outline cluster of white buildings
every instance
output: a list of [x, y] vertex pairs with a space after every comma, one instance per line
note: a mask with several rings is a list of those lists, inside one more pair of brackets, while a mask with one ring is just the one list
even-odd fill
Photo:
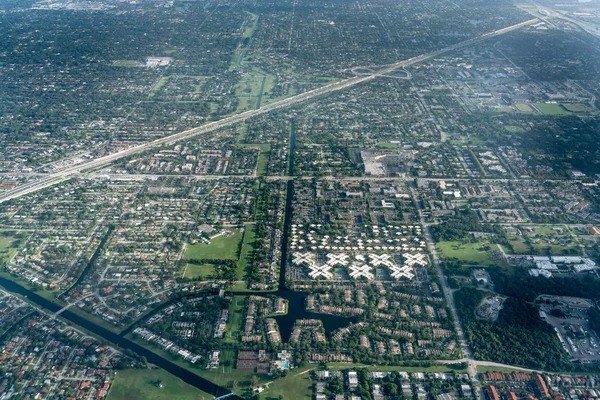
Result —
[[327, 280], [333, 279], [333, 273], [334, 267], [338, 266], [348, 268], [350, 277], [356, 279], [363, 277], [369, 280], [373, 280], [375, 276], [372, 269], [379, 267], [384, 267], [388, 269], [391, 276], [395, 279], [405, 278], [410, 280], [414, 279], [414, 265], [425, 266], [428, 264], [428, 256], [422, 253], [404, 253], [402, 256], [404, 260], [403, 265], [398, 265], [392, 254], [355, 254], [352, 261], [350, 260], [351, 256], [346, 253], [329, 253], [324, 257], [328, 260], [320, 266], [317, 262], [317, 254], [308, 252], [294, 252], [292, 260], [293, 264], [298, 266], [302, 265], [306, 265], [309, 270], [308, 274], [312, 279], [323, 278]]
[[552, 277], [552, 272], [557, 272], [560, 270], [571, 269], [576, 273], [594, 270], [596, 266], [595, 262], [588, 258], [577, 256], [554, 256], [550, 257], [546, 256], [531, 256], [531, 260], [535, 266], [535, 268], [529, 270], [530, 275], [537, 277], [542, 276], [548, 278]]
[[[319, 239], [318, 232], [313, 229], [318, 229], [323, 225], [317, 224], [311, 224], [309, 228], [314, 228], [307, 232], [298, 227], [295, 223], [292, 227], [291, 250], [361, 251], [400, 251], [423, 252], [426, 247], [426, 242], [421, 236], [422, 232], [420, 226], [392, 226], [380, 228], [376, 225], [371, 227], [373, 235], [381, 237], [381, 239], [370, 239], [356, 238], [348, 235], [344, 236], [334, 236], [325, 235]], [[413, 229], [417, 236], [412, 236]]]
[[201, 357], [187, 350], [182, 348], [171, 341], [167, 339], [163, 338], [144, 328], [136, 328], [133, 332], [144, 340], [154, 344], [163, 349], [172, 353], [176, 354], [180, 356], [184, 359], [192, 363], [196, 363]]

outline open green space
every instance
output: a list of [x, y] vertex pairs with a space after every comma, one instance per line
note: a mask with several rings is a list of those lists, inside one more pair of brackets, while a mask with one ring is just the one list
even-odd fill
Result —
[[[561, 255], [570, 254], [570, 252], [579, 252], [579, 245], [572, 237], [571, 233], [568, 229], [564, 228], [557, 229], [550, 226], [540, 225], [529, 225], [521, 228], [522, 232], [528, 239], [531, 244], [534, 254], [543, 255]], [[560, 244], [559, 239], [569, 239], [569, 243]]]
[[237, 256], [242, 234], [240, 230], [236, 229], [231, 232], [211, 239], [210, 244], [204, 243], [199, 243], [188, 245], [183, 258], [190, 259], [209, 259], [232, 260], [237, 260]]
[[576, 103], [561, 103], [562, 107], [566, 109], [567, 111], [575, 113], [593, 113], [597, 111], [592, 107], [586, 104]]
[[153, 97], [162, 87], [166, 85], [169, 79], [169, 77], [161, 77], [157, 83], [154, 86], [148, 96], [149, 97]]
[[244, 296], [234, 296], [229, 307], [229, 319], [226, 326], [226, 332], [224, 337], [224, 341], [230, 343], [236, 343], [238, 334], [241, 330], [243, 317], [242, 312], [244, 304]]
[[139, 61], [131, 60], [115, 60], [114, 62], [113, 60], [112, 66], [117, 67], [136, 67], [140, 66], [140, 62]]
[[514, 111], [512, 107], [504, 106], [497, 106], [492, 108], [495, 111], [501, 113], [509, 113]]
[[114, 382], [107, 398], [110, 400], [130, 400], [134, 399], [157, 400], [191, 400], [210, 399], [213, 397], [192, 386], [187, 384], [178, 378], [163, 370], [158, 368], [154, 369], [132, 369], [117, 371]]
[[188, 279], [203, 278], [207, 278], [215, 274], [215, 269], [213, 264], [200, 264], [202, 265], [194, 264], [189, 264], [189, 263], [185, 266], [183, 277]]
[[516, 103], [515, 106], [516, 107], [518, 111], [526, 113], [534, 113], [534, 109], [529, 105], [524, 103]]
[[11, 237], [0, 237], [0, 251], [2, 251], [9, 248], [11, 244], [14, 239]]
[[503, 247], [503, 249], [507, 252], [513, 254], [528, 254], [532, 251], [531, 250], [530, 246], [520, 240], [509, 240], [509, 244], [510, 243], [512, 247], [512, 251], [511, 253], [509, 248]]
[[[202, 369], [194, 371], [199, 375], [218, 385], [234, 390], [239, 394], [245, 389], [251, 387], [251, 380], [253, 376], [257, 377], [260, 384], [272, 381], [273, 378], [265, 374], [257, 374], [252, 370], [241, 370], [235, 368], [236, 360], [236, 351], [232, 350], [223, 350], [221, 355], [219, 368], [211, 369]], [[235, 389], [233, 383], [236, 382]]]
[[250, 37], [255, 23], [258, 16], [256, 14], [249, 12], [246, 13], [250, 15], [250, 20], [246, 23], [244, 31], [242, 35], [244, 39]]
[[391, 149], [389, 150], [397, 149], [398, 147], [398, 145], [394, 143], [387, 143], [383, 142], [381, 143], [377, 143], [376, 147], [379, 149]]
[[268, 387], [261, 395], [261, 399], [268, 399], [277, 398], [281, 395], [286, 400], [291, 400], [312, 399], [312, 380], [308, 371], [315, 368], [314, 364], [294, 370], [289, 371], [287, 376], [276, 380], [272, 383], [268, 385]]
[[238, 83], [235, 87], [235, 94], [238, 98], [239, 101], [237, 111], [242, 111], [251, 110], [255, 109], [258, 99], [262, 85], [263, 77], [259, 76], [257, 77], [248, 77], [241, 80]]
[[14, 246], [15, 238], [9, 236], [5, 237], [0, 235], [0, 265], [10, 260], [14, 256], [18, 249]]
[[[476, 265], [488, 265], [495, 264], [488, 250], [483, 250], [486, 244], [478, 243], [473, 243], [457, 241], [443, 241], [436, 244], [442, 258], [455, 258], [466, 263]], [[491, 247], [494, 245], [486, 245]]]
[[241, 250], [239, 263], [237, 271], [237, 278], [238, 280], [242, 279], [245, 274], [249, 264], [252, 260], [252, 256], [253, 246], [255, 240], [255, 236], [254, 225], [247, 225], [246, 227]]
[[571, 113], [559, 104], [557, 103], [535, 103], [535, 107], [544, 114], [547, 115], [556, 115], [560, 116], [565, 115], [571, 115]]
[[240, 393], [251, 386], [251, 382], [252, 376], [256, 376], [260, 384], [274, 380], [270, 376], [262, 374], [257, 374], [252, 370], [239, 370], [235, 368], [235, 358], [236, 354], [235, 350], [222, 350], [220, 358], [220, 367], [213, 369], [205, 369], [204, 365], [192, 364], [184, 360], [179, 356], [158, 347], [139, 338], [135, 338], [131, 334], [126, 337], [147, 349], [169, 360], [183, 368], [216, 384], [228, 388], [232, 388], [234, 382], [237, 383], [236, 388], [237, 393]]

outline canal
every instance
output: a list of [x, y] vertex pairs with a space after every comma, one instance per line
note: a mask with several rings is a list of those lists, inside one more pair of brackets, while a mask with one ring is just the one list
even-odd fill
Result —
[[[199, 389], [216, 397], [222, 396], [230, 393], [230, 391], [207, 380], [183, 368], [147, 349], [135, 343], [68, 310], [64, 310], [60, 315], [67, 320], [118, 346], [123, 349], [128, 349], [133, 351], [139, 355], [144, 357], [150, 362], [176, 376], [185, 382]], [[0, 276], [0, 285], [10, 292], [23, 296], [47, 311], [54, 313], [58, 312], [62, 307], [15, 283]], [[236, 396], [231, 396], [230, 399], [237, 400], [242, 398]]]
[[[349, 318], [312, 313], [307, 311], [305, 306], [307, 293], [290, 291], [286, 286], [286, 271], [288, 255], [288, 239], [291, 227], [294, 191], [294, 181], [290, 179], [287, 184], [280, 270], [279, 282], [277, 291], [268, 293], [284, 298], [288, 303], [288, 314], [275, 317], [278, 323], [282, 339], [288, 342], [294, 322], [298, 319], [305, 319], [316, 318], [322, 321], [326, 334], [347, 325], [356, 320]], [[150, 362], [176, 376], [185, 382], [199, 389], [216, 397], [227, 395], [230, 391], [205, 379], [126, 338], [126, 334], [132, 329], [133, 325], [120, 334], [115, 333], [86, 319], [79, 315], [72, 312], [67, 309], [61, 313], [61, 317], [107, 341], [116, 345], [123, 349], [128, 349], [146, 358]], [[0, 285], [10, 292], [23, 296], [47, 311], [55, 313], [62, 309], [61, 306], [37, 294], [10, 280], [0, 277]], [[296, 127], [293, 119], [290, 123], [290, 136], [288, 173], [290, 177], [294, 176], [294, 159]], [[189, 295], [185, 295], [160, 306], [156, 311]], [[249, 296], [249, 292], [227, 292], [232, 295]], [[227, 398], [235, 400], [242, 399], [235, 394]], [[110, 229], [105, 238], [110, 235]]]

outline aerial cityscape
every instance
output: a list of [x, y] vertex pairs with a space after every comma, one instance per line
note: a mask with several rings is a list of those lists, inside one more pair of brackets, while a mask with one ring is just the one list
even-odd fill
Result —
[[600, 0], [52, 0], [0, 0], [0, 400], [164, 400], [233, 399], [282, 400], [600, 400], [600, 99]]

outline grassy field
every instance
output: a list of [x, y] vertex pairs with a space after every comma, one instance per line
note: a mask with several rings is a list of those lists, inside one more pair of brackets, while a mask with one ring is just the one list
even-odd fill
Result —
[[504, 106], [496, 106], [492, 108], [495, 111], [501, 113], [509, 113], [514, 111], [512, 107]]
[[570, 112], [557, 103], [535, 103], [535, 107], [543, 113], [543, 114], [548, 115], [555, 115], [559, 116], [566, 115], [571, 115], [571, 112]]
[[245, 233], [240, 256], [239, 263], [237, 270], [237, 280], [241, 280], [245, 276], [246, 270], [251, 259], [251, 255], [253, 248], [253, 244], [255, 240], [255, 236], [254, 225], [247, 225]]
[[[157, 400], [198, 400], [211, 399], [213, 397], [182, 381], [178, 378], [161, 369], [149, 369], [139, 370], [131, 369], [117, 372], [113, 386], [110, 391], [108, 396], [108, 400], [130, 400], [134, 399]], [[164, 387], [161, 388], [155, 383], [159, 380]]]
[[509, 125], [505, 126], [505, 128], [508, 132], [515, 133], [524, 133], [525, 131], [526, 130], [521, 127], [512, 125]]
[[[539, 255], [564, 255], [564, 252], [573, 249], [579, 250], [578, 243], [574, 240], [572, 240], [571, 232], [567, 230], [558, 231], [549, 226], [539, 225], [529, 225], [529, 226], [522, 228], [522, 230], [532, 243], [533, 252]], [[562, 239], [570, 239], [570, 242], [562, 244], [557, 240]]]
[[[484, 245], [480, 243], [464, 243], [457, 241], [448, 241], [446, 242], [441, 242], [437, 243], [437, 248], [442, 258], [456, 258], [467, 263], [479, 265], [489, 265], [495, 263], [491, 257], [489, 252], [481, 249]], [[489, 246], [493, 248], [493, 244]]]
[[1, 236], [0, 239], [0, 264], [2, 264], [6, 261], [8, 261], [13, 257], [17, 250], [17, 248], [10, 246], [14, 241], [14, 237], [5, 237]]
[[[258, 374], [251, 370], [239, 370], [235, 368], [235, 350], [223, 350], [221, 354], [219, 368], [213, 369], [207, 369], [202, 366], [196, 364], [192, 364], [182, 359], [181, 357], [162, 349], [139, 338], [135, 338], [131, 334], [126, 336], [136, 343], [153, 352], [171, 361], [177, 365], [220, 386], [229, 387], [232, 382], [237, 382], [237, 392], [239, 393], [250, 386], [252, 376], [256, 375], [259, 380], [259, 383], [263, 384], [273, 380], [268, 375]], [[147, 397], [141, 397], [143, 400]]]
[[390, 150], [397, 149], [398, 147], [398, 145], [394, 143], [385, 143], [381, 142], [383, 143], [377, 143], [376, 147], [379, 149]]
[[518, 111], [526, 113], [534, 113], [534, 109], [529, 105], [524, 103], [516, 103], [515, 106], [516, 107]]
[[215, 269], [213, 264], [204, 264], [200, 265], [194, 264], [187, 264], [184, 270], [183, 277], [188, 279], [201, 278], [207, 278], [215, 273]]
[[112, 66], [117, 67], [136, 67], [140, 66], [140, 62], [133, 60], [115, 60], [114, 62], [113, 60]]
[[164, 86], [166, 85], [169, 79], [169, 77], [161, 77], [158, 82], [154, 86], [148, 96], [150, 98], [154, 97], [157, 92]]
[[237, 336], [240, 331], [242, 327], [242, 319], [243, 317], [241, 313], [243, 308], [244, 300], [244, 296], [234, 296], [231, 303], [229, 307], [229, 319], [226, 326], [226, 331], [224, 339], [225, 342], [233, 343], [237, 343]]
[[258, 98], [262, 85], [263, 77], [248, 77], [239, 81], [235, 88], [235, 93], [239, 100], [237, 111], [242, 111], [251, 110], [255, 109]]
[[[513, 248], [513, 254], [527, 254], [531, 252], [531, 248], [525, 243], [520, 240], [511, 240], [509, 241]], [[509, 249], [503, 248], [505, 249], [505, 251]]]
[[267, 399], [278, 398], [281, 394], [285, 400], [291, 400], [312, 399], [312, 381], [308, 372], [307, 371], [316, 367], [313, 364], [296, 370], [290, 371], [285, 378], [281, 378], [268, 385], [268, 389], [261, 393], [261, 399]]
[[190, 259], [204, 259], [237, 260], [237, 254], [242, 236], [241, 231], [236, 229], [232, 233], [224, 235], [211, 239], [210, 244], [202, 243], [197, 243], [192, 245], [188, 245], [183, 258]]
[[11, 237], [0, 237], [0, 251], [2, 251], [9, 248], [14, 239]]
[[596, 110], [588, 105], [587, 104], [573, 103], [563, 103], [562, 105], [566, 110], [571, 112], [580, 113], [595, 112]]

